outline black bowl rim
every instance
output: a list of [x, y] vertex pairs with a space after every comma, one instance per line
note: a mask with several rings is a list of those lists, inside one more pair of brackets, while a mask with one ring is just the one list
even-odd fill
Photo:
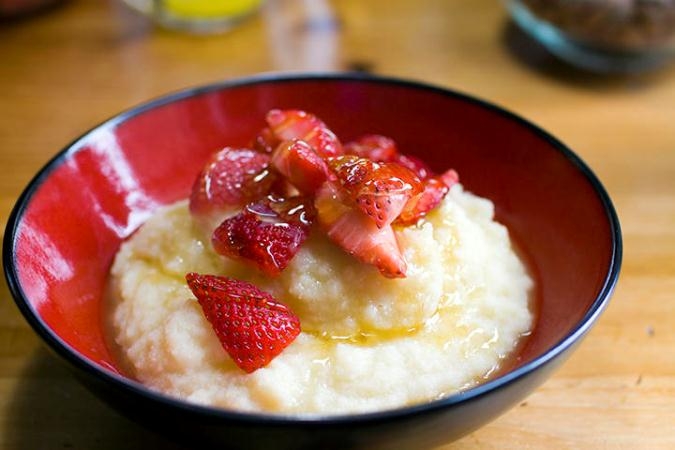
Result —
[[[19, 309], [35, 331], [56, 353], [79, 369], [123, 391], [140, 396], [161, 406], [172, 408], [200, 416], [206, 421], [221, 420], [244, 425], [283, 426], [345, 426], [393, 421], [440, 410], [477, 399], [517, 381], [562, 355], [586, 334], [606, 307], [618, 280], [622, 257], [622, 238], [619, 220], [609, 195], [593, 171], [568, 147], [535, 124], [495, 104], [455, 90], [415, 80], [359, 73], [264, 73], [185, 89], [153, 99], [126, 110], [98, 124], [67, 145], [42, 167], [21, 194], [8, 219], [3, 242], [3, 266], [9, 289]], [[546, 141], [583, 174], [602, 203], [610, 228], [612, 238], [611, 257], [602, 288], [586, 313], [575, 328], [543, 354], [523, 366], [473, 388], [425, 403], [380, 411], [354, 414], [277, 414], [237, 411], [189, 403], [151, 390], [140, 383], [109, 371], [81, 356], [49, 328], [33, 309], [20, 284], [15, 263], [15, 245], [19, 224], [33, 195], [51, 172], [82, 147], [82, 143], [92, 134], [99, 130], [112, 128], [147, 111], [176, 101], [217, 91], [261, 84], [295, 82], [299, 81], [344, 82], [387, 84], [428, 91], [440, 95], [452, 97], [487, 109], [519, 124]]]

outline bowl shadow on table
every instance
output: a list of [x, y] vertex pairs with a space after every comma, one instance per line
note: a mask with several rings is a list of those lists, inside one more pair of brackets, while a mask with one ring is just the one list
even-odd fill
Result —
[[37, 348], [26, 364], [12, 398], [8, 402], [8, 421], [3, 439], [6, 446], [15, 450], [56, 449], [109, 449], [144, 450], [158, 448], [169, 450], [187, 450], [187, 448], [171, 442], [118, 414], [83, 387], [61, 360], [44, 348]]
[[593, 91], [610, 93], [620, 91], [646, 88], [669, 76], [675, 76], [675, 64], [664, 66], [654, 70], [637, 73], [609, 73], [605, 74], [592, 72], [574, 66], [559, 59], [551, 53], [542, 45], [526, 33], [512, 20], [506, 20], [501, 31], [500, 39], [502, 44], [515, 61], [525, 66], [530, 70], [554, 81]]

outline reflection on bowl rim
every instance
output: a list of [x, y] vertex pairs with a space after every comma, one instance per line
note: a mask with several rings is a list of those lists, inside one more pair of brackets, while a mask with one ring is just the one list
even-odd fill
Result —
[[[525, 119], [496, 105], [463, 93], [418, 81], [406, 80], [399, 78], [346, 73], [325, 74], [321, 73], [289, 74], [268, 73], [260, 75], [220, 82], [186, 89], [151, 100], [126, 110], [93, 127], [59, 151], [32, 179], [20, 196], [8, 219], [3, 244], [3, 263], [8, 286], [17, 305], [28, 322], [55, 352], [78, 368], [102, 378], [123, 391], [130, 391], [154, 401], [198, 415], [228, 420], [234, 423], [272, 425], [342, 425], [354, 422], [364, 423], [381, 422], [445, 408], [483, 396], [528, 375], [555, 358], [577, 342], [590, 328], [607, 305], [618, 279], [622, 255], [622, 241], [619, 221], [609, 196], [595, 174], [574, 152], [548, 133]], [[573, 329], [541, 355], [521, 366], [475, 387], [438, 399], [414, 405], [372, 412], [334, 415], [328, 414], [278, 414], [232, 410], [195, 404], [151, 390], [139, 382], [102, 368], [76, 352], [48, 327], [34, 310], [21, 287], [15, 265], [14, 243], [24, 210], [43, 181], [66, 159], [81, 148], [80, 144], [98, 128], [115, 126], [148, 110], [180, 100], [220, 90], [259, 84], [322, 80], [384, 83], [425, 90], [475, 104], [517, 122], [548, 142], [552, 147], [566, 157], [587, 179], [600, 200], [609, 223], [612, 240], [612, 254], [602, 287], [583, 317]]]

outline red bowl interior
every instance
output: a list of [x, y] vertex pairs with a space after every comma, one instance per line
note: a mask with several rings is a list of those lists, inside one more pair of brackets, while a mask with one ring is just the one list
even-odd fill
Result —
[[570, 152], [540, 130], [495, 107], [442, 90], [399, 81], [330, 77], [296, 79], [262, 80], [211, 87], [170, 97], [127, 112], [92, 130], [54, 159], [27, 189], [15, 214], [13, 256], [17, 283], [41, 327], [45, 326], [79, 355], [109, 370], [119, 372], [103, 335], [102, 304], [108, 271], [118, 246], [158, 206], [186, 197], [196, 174], [210, 152], [227, 145], [245, 145], [264, 124], [264, 115], [270, 108], [300, 108], [316, 113], [345, 141], [369, 132], [392, 136], [404, 152], [420, 156], [438, 170], [454, 166], [467, 190], [495, 201], [498, 220], [505, 223], [527, 257], [536, 278], [540, 312], [537, 327], [516, 362], [519, 366], [541, 355], [578, 328], [610, 278], [619, 234], [609, 201], [591, 172]]

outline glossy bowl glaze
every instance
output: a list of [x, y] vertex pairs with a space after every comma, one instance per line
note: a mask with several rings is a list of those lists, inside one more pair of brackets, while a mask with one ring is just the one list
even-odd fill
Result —
[[[593, 172], [569, 149], [538, 127], [498, 107], [452, 91], [403, 80], [344, 75], [308, 76], [267, 76], [207, 86], [164, 97], [125, 112], [92, 129], [63, 150], [40, 171], [21, 196], [8, 222], [4, 243], [4, 267], [9, 286], [20, 310], [47, 345], [71, 364], [79, 378], [96, 393], [131, 418], [174, 438], [234, 448], [422, 448], [458, 438], [498, 416], [542, 383], [580, 341], [606, 305], [618, 277], [621, 255], [620, 227], [610, 199]], [[316, 113], [345, 141], [373, 131], [394, 137], [402, 151], [421, 157], [437, 170], [454, 166], [467, 190], [494, 200], [497, 219], [507, 225], [531, 266], [536, 282], [539, 316], [534, 331], [510, 369], [479, 387], [426, 404], [368, 414], [337, 416], [285, 416], [243, 413], [193, 405], [152, 392], [122, 373], [103, 338], [102, 304], [109, 267], [119, 246], [157, 207], [186, 197], [197, 172], [211, 152], [226, 145], [243, 145], [263, 126], [264, 114], [274, 107], [304, 109]]]

